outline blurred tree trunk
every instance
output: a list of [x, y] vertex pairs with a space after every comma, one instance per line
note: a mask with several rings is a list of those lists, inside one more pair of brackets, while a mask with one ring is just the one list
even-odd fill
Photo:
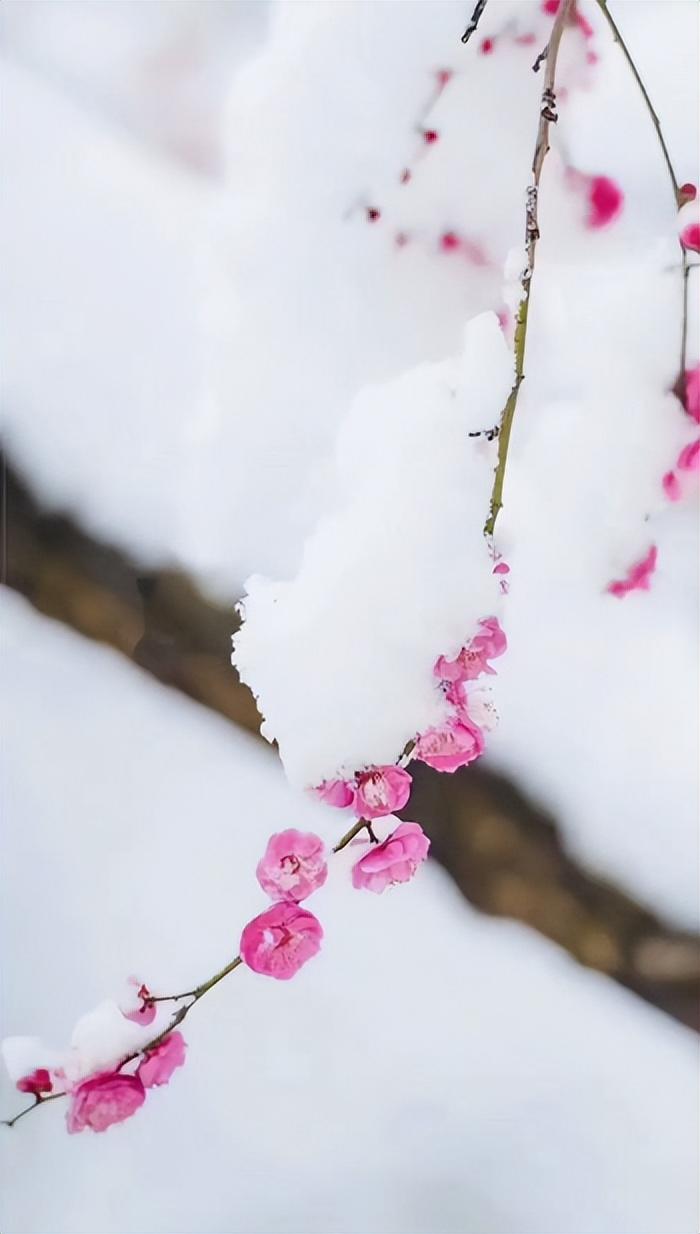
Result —
[[[520, 920], [563, 947], [582, 964], [602, 972], [685, 1024], [700, 1030], [700, 943], [696, 935], [676, 929], [615, 885], [599, 878], [568, 853], [554, 821], [506, 778], [478, 765], [448, 776], [414, 763], [410, 817], [419, 819], [432, 839], [432, 854], [446, 869], [468, 901], [485, 913]], [[114, 547], [94, 539], [70, 517], [44, 511], [22, 479], [7, 463], [4, 468], [4, 539], [3, 582], [25, 596], [41, 612], [66, 624], [86, 637], [111, 645], [166, 685], [173, 687], [252, 733], [258, 734], [259, 716], [252, 697], [230, 665], [231, 636], [238, 624], [233, 608], [212, 603], [183, 572], [142, 568]]]

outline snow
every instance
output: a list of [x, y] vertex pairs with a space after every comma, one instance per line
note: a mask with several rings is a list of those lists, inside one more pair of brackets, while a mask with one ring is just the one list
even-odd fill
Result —
[[[523, 49], [499, 43], [506, 62], [495, 77], [497, 57], [471, 57], [428, 112], [441, 137], [435, 148], [419, 153], [415, 125], [437, 64], [453, 67], [455, 10], [415, 5], [410, 51], [418, 60], [394, 63], [396, 28], [387, 6], [346, 6], [315, 21], [281, 14], [262, 55], [240, 75], [231, 110], [232, 173], [238, 190], [222, 251], [232, 260], [239, 314], [223, 339], [214, 390], [222, 409], [214, 436], [218, 450], [236, 432], [224, 462], [234, 486], [200, 503], [206, 553], [223, 560], [216, 538], [230, 525], [246, 525], [243, 561], [283, 582], [250, 584], [246, 611], [257, 633], [238, 637], [244, 676], [253, 686], [294, 784], [394, 758], [428, 711], [403, 687], [409, 672], [426, 692], [431, 684], [412, 647], [408, 666], [385, 657], [386, 623], [373, 618], [377, 604], [396, 602], [399, 640], [408, 614], [426, 612], [386, 585], [359, 589], [368, 562], [350, 578], [342, 535], [333, 543], [327, 513], [336, 506], [337, 451], [358, 451], [336, 424], [354, 423], [350, 394], [426, 358], [449, 357], [473, 301], [517, 304], [512, 275], [523, 267], [512, 240], [522, 233], [522, 194], [533, 144], [534, 78], [515, 70]], [[561, 74], [569, 87], [542, 180], [539, 243], [525, 368], [496, 543], [513, 569], [502, 619], [513, 651], [501, 664], [496, 696], [503, 724], [489, 748], [499, 767], [514, 767], [533, 793], [555, 808], [573, 846], [593, 865], [609, 870], [642, 897], [687, 924], [697, 923], [697, 644], [697, 533], [691, 498], [670, 510], [660, 480], [695, 431], [671, 394], [680, 350], [681, 285], [673, 199], [659, 152], [648, 140], [649, 120], [625, 63], [603, 28], [594, 40], [603, 62], [584, 78], [574, 72], [586, 50], [581, 39], [570, 39]], [[684, 175], [697, 179], [697, 91], [687, 44], [695, 17], [686, 5], [663, 9], [683, 67], [678, 84], [660, 83], [655, 97]], [[625, 194], [625, 209], [608, 230], [586, 230], [585, 211], [566, 174], [570, 165], [617, 178]], [[651, 593], [618, 601], [605, 590], [657, 542], [661, 554]], [[383, 47], [388, 110], [343, 84]], [[437, 249], [446, 228], [486, 243], [494, 266], [479, 269]], [[475, 124], [462, 142], [463, 121], [488, 99], [509, 117], [494, 160], [490, 126]], [[306, 89], [288, 82], [301, 57], [327, 88], [323, 127]], [[464, 589], [479, 588], [467, 545], [473, 522], [453, 560]], [[377, 540], [395, 523], [392, 500], [365, 510]], [[323, 608], [309, 579], [319, 538], [325, 547]], [[361, 206], [346, 214], [362, 183], [360, 200], [381, 206], [381, 220], [369, 226]], [[696, 297], [691, 295], [689, 358], [698, 355]], [[513, 11], [495, 4], [487, 11], [494, 30], [501, 29]], [[224, 414], [241, 396], [251, 413], [242, 425]], [[636, 6], [629, 23], [649, 39], [649, 17]], [[298, 313], [299, 286], [313, 289], [313, 305]], [[266, 366], [259, 347], [277, 339], [274, 366]], [[397, 171], [405, 162], [413, 168], [410, 184], [401, 187]], [[600, 128], [617, 132], [601, 156]], [[245, 129], [235, 121], [237, 107], [253, 118]], [[439, 651], [425, 627], [426, 658]], [[397, 255], [395, 232], [411, 237]], [[485, 497], [476, 518], [480, 527], [489, 505]], [[367, 692], [364, 669], [379, 688]], [[336, 462], [327, 463], [332, 432]]]
[[340, 429], [337, 452], [337, 509], [325, 517], [306, 543], [300, 571], [291, 581], [249, 579], [242, 607], [244, 623], [234, 642], [234, 663], [255, 694], [265, 721], [261, 732], [277, 743], [290, 781], [299, 787], [337, 778], [350, 778], [363, 766], [395, 762], [409, 739], [446, 718], [447, 708], [432, 671], [439, 655], [454, 656], [477, 631], [479, 619], [493, 615], [500, 598], [482, 528], [491, 489], [495, 447], [469, 438], [468, 432], [496, 423], [513, 382], [513, 361], [494, 314], [484, 314], [467, 325], [463, 350], [457, 359], [420, 367], [389, 383], [362, 391]]
[[[480, 33], [499, 37], [492, 56], [459, 45], [463, 4], [278, 5], [262, 55], [235, 82], [225, 119], [227, 180], [221, 187], [168, 160], [175, 113], [153, 110], [129, 77], [131, 21], [141, 48], [180, 5], [87, 5], [14, 5], [3, 70], [5, 338], [3, 438], [40, 493], [143, 561], [179, 561], [233, 604], [252, 571], [290, 595], [306, 570], [305, 541], [348, 510], [341, 487], [376, 461], [372, 450], [349, 453], [361, 411], [458, 360], [467, 320], [512, 300], [538, 100], [532, 50], [509, 36], [534, 31], [539, 49], [549, 26], [538, 4], [489, 2]], [[188, 1063], [129, 1124], [100, 1137], [65, 1137], [59, 1101], [4, 1134], [0, 1227], [16, 1234], [344, 1231], [570, 1234], [689, 1234], [697, 1229], [694, 1040], [678, 1026], [520, 927], [475, 916], [431, 862], [411, 886], [374, 898], [349, 887], [345, 852], [313, 905], [327, 931], [323, 951], [286, 989], [240, 969], [187, 1019]], [[590, 3], [598, 65], [584, 67], [582, 35], [567, 34], [561, 62], [569, 87], [545, 168], [528, 352], [496, 542], [512, 566], [502, 613], [510, 650], [495, 666], [499, 725], [487, 757], [550, 810], [580, 858], [680, 924], [697, 918], [697, 520], [691, 501], [664, 503], [659, 484], [689, 429], [668, 393], [680, 344], [675, 207], [655, 138], [629, 71]], [[253, 872], [269, 833], [291, 824], [337, 838], [338, 816], [289, 787], [271, 752], [4, 593], [2, 897], [3, 1035], [36, 1034], [53, 1043], [69, 1042], [76, 1019], [118, 992], [131, 971], [160, 991], [189, 988], [236, 953], [242, 924], [262, 907]], [[639, 3], [612, 4], [654, 99], [681, 181], [698, 179], [697, 7], [685, 0]], [[589, 232], [566, 166], [618, 180], [626, 206], [608, 230]], [[603, 589], [655, 540], [660, 559], [650, 592], [616, 600]], [[480, 440], [464, 466], [474, 478], [458, 497], [480, 507], [456, 549], [460, 560], [487, 513], [476, 464], [494, 451]], [[230, 63], [197, 15], [216, 66], [195, 126], [200, 137]], [[340, 621], [382, 600], [353, 578]], [[490, 265], [439, 245], [448, 230], [482, 248]], [[697, 274], [691, 275], [689, 362], [698, 359]], [[388, 630], [414, 638], [405, 672], [418, 666], [412, 612]], [[450, 582], [468, 610], [475, 579], [457, 572]], [[2, 1076], [0, 1106], [9, 1113], [24, 1101]], [[186, 7], [221, 32], [219, 5]], [[378, 535], [393, 511], [374, 497]], [[437, 99], [435, 69], [457, 70]], [[427, 149], [418, 130], [429, 122], [441, 136]], [[313, 642], [302, 654], [315, 674]]]
[[[15, 1080], [37, 1068], [61, 1071], [71, 1084], [87, 1076], [116, 1065], [124, 1056], [141, 1048], [169, 1023], [169, 1016], [163, 1007], [159, 1009], [159, 1020], [148, 1028], [134, 1023], [124, 1016], [114, 999], [104, 999], [92, 1010], [80, 1016], [71, 1034], [70, 1047], [62, 1051], [46, 1045], [39, 1038], [18, 1036], [5, 1038], [2, 1043], [2, 1053], [10, 1078]], [[63, 1086], [54, 1082], [54, 1088]]]
[[[170, 558], [179, 522], [186, 516], [176, 498], [182, 488], [184, 443], [201, 378], [200, 336], [201, 296], [197, 237], [210, 204], [206, 186], [183, 169], [158, 160], [86, 114], [75, 103], [12, 62], [3, 64], [5, 121], [1, 136], [6, 181], [3, 196], [2, 292], [5, 305], [2, 433], [16, 463], [29, 469], [47, 502], [83, 511], [88, 526], [102, 536], [133, 547], [143, 560]], [[29, 159], [28, 150], [42, 153]]]
[[[187, 1064], [130, 1122], [99, 1137], [65, 1135], [60, 1101], [0, 1135], [3, 1178], [0, 1225], [13, 1234], [119, 1234], [259, 1231], [418, 1234], [471, 1230], [499, 1234], [691, 1234], [696, 1228], [697, 1110], [693, 1092], [696, 1051], [693, 1035], [519, 926], [482, 918], [468, 909], [445, 875], [428, 862], [411, 885], [377, 897], [351, 889], [346, 851], [311, 904], [325, 927], [323, 951], [285, 987], [241, 969], [206, 998], [184, 1024]], [[81, 1011], [118, 990], [131, 970], [162, 991], [189, 987], [236, 953], [241, 925], [262, 906], [254, 871], [269, 832], [289, 823], [330, 836], [330, 813], [289, 788], [272, 754], [222, 721], [158, 685], [117, 656], [36, 615], [20, 598], [2, 590], [4, 704], [12, 711], [3, 744], [6, 807], [0, 928], [14, 943], [4, 957], [3, 1033], [37, 1029], [50, 1040], [65, 1040]], [[2, 1078], [2, 1111], [19, 1108], [23, 1100]], [[38, 1159], [45, 1185], [36, 1186]]]
[[95, 6], [91, 0], [32, 0], [31, 5], [9, 1], [0, 12], [0, 34], [13, 60], [53, 84], [88, 111], [94, 111], [185, 164], [213, 175], [220, 171], [222, 103], [235, 65], [250, 55], [264, 35], [269, 6], [256, 0], [211, 0], [204, 6], [197, 0], [178, 0], [176, 4], [153, 0], [146, 6], [138, 0], [127, 0]]

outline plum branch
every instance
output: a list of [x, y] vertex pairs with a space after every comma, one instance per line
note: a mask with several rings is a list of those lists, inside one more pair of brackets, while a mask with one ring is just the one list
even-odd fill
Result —
[[466, 45], [477, 29], [481, 18], [486, 7], [487, 0], [477, 0], [472, 16], [469, 23], [461, 37], [461, 42]]
[[549, 148], [549, 126], [557, 121], [555, 82], [558, 54], [563, 32], [573, 4], [573, 0], [563, 0], [557, 13], [548, 44], [536, 61], [533, 69], [537, 72], [542, 62], [546, 63], [545, 78], [541, 97], [539, 119], [533, 160], [531, 181], [526, 191], [525, 230], [526, 265], [521, 277], [522, 294], [516, 319], [514, 344], [515, 350], [515, 379], [501, 416], [498, 438], [498, 455], [488, 517], [484, 529], [486, 537], [492, 537], [499, 512], [503, 504], [503, 489], [509, 444], [520, 387], [523, 381], [530, 293], [535, 264], [537, 242], [539, 238], [538, 215], [538, 195], [543, 164]]
[[[680, 209], [684, 203], [684, 195], [671, 159], [658, 116], [637, 66], [608, 6], [607, 0], [595, 0], [611, 31], [614, 40], [620, 48], [639, 89], [656, 133], [672, 188], [676, 207]], [[679, 379], [684, 392], [687, 352], [689, 275], [691, 267], [686, 249], [681, 242], [682, 266], [682, 314]]]
[[[218, 984], [244, 963], [242, 956], [238, 954], [222, 968], [193, 989], [172, 995], [148, 995], [143, 999], [144, 1006], [152, 1006], [162, 1003], [190, 1000], [175, 1011], [168, 1024], [143, 1046], [123, 1057], [116, 1065], [115, 1070], [119, 1071], [129, 1063], [157, 1048], [184, 1020], [197, 1003]], [[340, 852], [358, 835], [365, 830], [371, 843], [379, 843], [369, 820], [360, 817], [331, 850], [334, 854]], [[69, 1095], [68, 1091], [44, 1095], [36, 1093], [32, 1102], [10, 1119], [2, 1120], [0, 1124], [11, 1128], [21, 1119], [42, 1105]]]

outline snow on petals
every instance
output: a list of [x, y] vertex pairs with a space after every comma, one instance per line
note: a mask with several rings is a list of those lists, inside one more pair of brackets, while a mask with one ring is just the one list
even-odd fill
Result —
[[355, 796], [355, 808], [358, 815], [369, 820], [378, 818], [394, 813], [405, 805], [410, 795], [411, 777], [408, 772], [398, 766], [388, 765], [373, 768], [358, 775]]
[[63, 1068], [67, 1057], [66, 1051], [59, 1051], [48, 1046], [37, 1037], [5, 1037], [0, 1046], [0, 1050], [8, 1075], [19, 1091], [36, 1094], [64, 1088]]
[[137, 1069], [136, 1074], [145, 1088], [167, 1084], [176, 1068], [184, 1065], [186, 1044], [180, 1032], [174, 1031], [169, 1034], [152, 1050], [148, 1051], [144, 1056]]
[[298, 902], [306, 898], [325, 883], [327, 875], [327, 866], [324, 843], [320, 837], [312, 833], [302, 833], [292, 828], [270, 836], [265, 853], [257, 867], [256, 875], [261, 887], [272, 900]]
[[473, 680], [484, 673], [492, 675], [496, 672], [489, 663], [490, 659], [496, 658], [503, 654], [507, 648], [507, 639], [496, 617], [490, 617], [480, 620], [480, 632], [462, 648], [455, 659], [451, 660], [444, 656], [440, 656], [434, 666], [434, 674], [443, 681], [452, 682]]
[[620, 580], [613, 580], [607, 587], [607, 591], [618, 598], [622, 598], [631, 592], [637, 590], [649, 590], [651, 577], [656, 569], [658, 554], [656, 546], [652, 545], [643, 559], [633, 564], [629, 569], [625, 578]]
[[473, 762], [483, 753], [485, 746], [483, 733], [477, 725], [469, 721], [465, 713], [461, 718], [450, 718], [443, 725], [429, 729], [418, 737], [413, 753], [414, 757], [436, 770], [450, 773]]
[[306, 962], [319, 952], [323, 935], [321, 924], [313, 914], [293, 903], [280, 902], [253, 919], [243, 929], [240, 944], [240, 952], [245, 964], [255, 972], [280, 980], [287, 980], [293, 977]]
[[431, 844], [418, 822], [401, 822], [384, 842], [369, 849], [355, 864], [352, 871], [352, 884], [357, 889], [364, 889], [381, 894], [388, 886], [409, 881], [414, 875], [418, 866], [427, 856]]
[[[333, 467], [317, 521], [305, 538], [295, 575], [276, 580], [257, 575], [248, 580], [242, 606], [243, 622], [234, 639], [234, 661], [243, 680], [252, 687], [264, 716], [262, 735], [277, 742], [286, 773], [293, 787], [321, 786], [316, 795], [349, 804], [352, 785], [365, 771], [394, 763], [415, 733], [440, 722], [445, 707], [431, 672], [438, 653], [457, 654], [461, 631], [476, 632], [478, 618], [493, 611], [499, 592], [481, 529], [493, 482], [495, 447], [483, 442], [477, 448], [468, 433], [497, 422], [513, 382], [513, 358], [494, 313], [485, 313], [467, 323], [462, 350], [437, 363], [422, 363], [385, 382], [361, 387], [338, 428]], [[361, 592], [361, 603], [347, 603]], [[393, 807], [381, 802], [383, 815]]]
[[468, 717], [465, 722], [470, 722], [485, 732], [489, 732], [496, 728], [499, 720], [498, 713], [492, 699], [490, 690], [480, 688], [464, 694], [464, 699], [458, 710], [458, 715], [463, 712], [460, 718]]
[[112, 1071], [92, 1076], [78, 1084], [71, 1092], [69, 1108], [66, 1117], [67, 1129], [70, 1134], [80, 1133], [87, 1128], [95, 1132], [103, 1132], [113, 1125], [124, 1121], [135, 1113], [145, 1101], [145, 1089], [142, 1081], [138, 1076]]

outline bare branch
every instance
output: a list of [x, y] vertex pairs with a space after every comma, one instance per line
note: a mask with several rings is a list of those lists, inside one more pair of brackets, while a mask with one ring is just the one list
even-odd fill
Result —
[[555, 83], [556, 66], [562, 35], [574, 0], [563, 0], [557, 13], [548, 44], [533, 66], [535, 72], [546, 61], [545, 81], [541, 98], [539, 119], [532, 168], [532, 180], [526, 191], [525, 230], [526, 265], [521, 277], [522, 294], [515, 325], [515, 380], [502, 414], [500, 426], [497, 464], [495, 472], [489, 514], [484, 529], [486, 536], [493, 536], [497, 518], [503, 503], [503, 489], [510, 436], [520, 387], [524, 379], [524, 367], [531, 282], [535, 267], [536, 247], [539, 238], [538, 213], [538, 194], [543, 163], [549, 148], [549, 126], [557, 121]]
[[[431, 854], [442, 863], [468, 901], [485, 913], [516, 919], [552, 939], [583, 964], [594, 967], [685, 1024], [698, 1028], [700, 969], [697, 937], [646, 909], [622, 888], [599, 878], [568, 851], [554, 821], [504, 777], [478, 764], [446, 777], [414, 761], [411, 818], [418, 818], [432, 842]], [[201, 593], [186, 575], [170, 570], [145, 570], [113, 547], [95, 539], [69, 517], [43, 511], [25, 483], [9, 466], [6, 474], [7, 530], [6, 582], [42, 612], [94, 640], [109, 644], [164, 684], [178, 690], [257, 736], [260, 719], [248, 689], [241, 685], [230, 663], [230, 636], [236, 620], [232, 605], [218, 605]], [[405, 765], [413, 749], [409, 742], [398, 764]]]
[[[606, 0], [597, 0], [598, 6], [609, 26], [615, 41], [619, 46], [640, 91], [656, 133], [673, 191], [676, 208], [680, 209], [685, 200], [670, 155], [663, 133], [659, 119], [638, 68], [610, 11]], [[681, 243], [682, 265], [682, 310], [679, 385], [677, 392], [683, 402], [685, 398], [685, 375], [687, 358], [688, 307], [690, 265], [687, 252]]]
[[466, 45], [477, 29], [480, 20], [486, 7], [487, 0], [478, 0], [469, 23], [461, 37], [461, 42]]

